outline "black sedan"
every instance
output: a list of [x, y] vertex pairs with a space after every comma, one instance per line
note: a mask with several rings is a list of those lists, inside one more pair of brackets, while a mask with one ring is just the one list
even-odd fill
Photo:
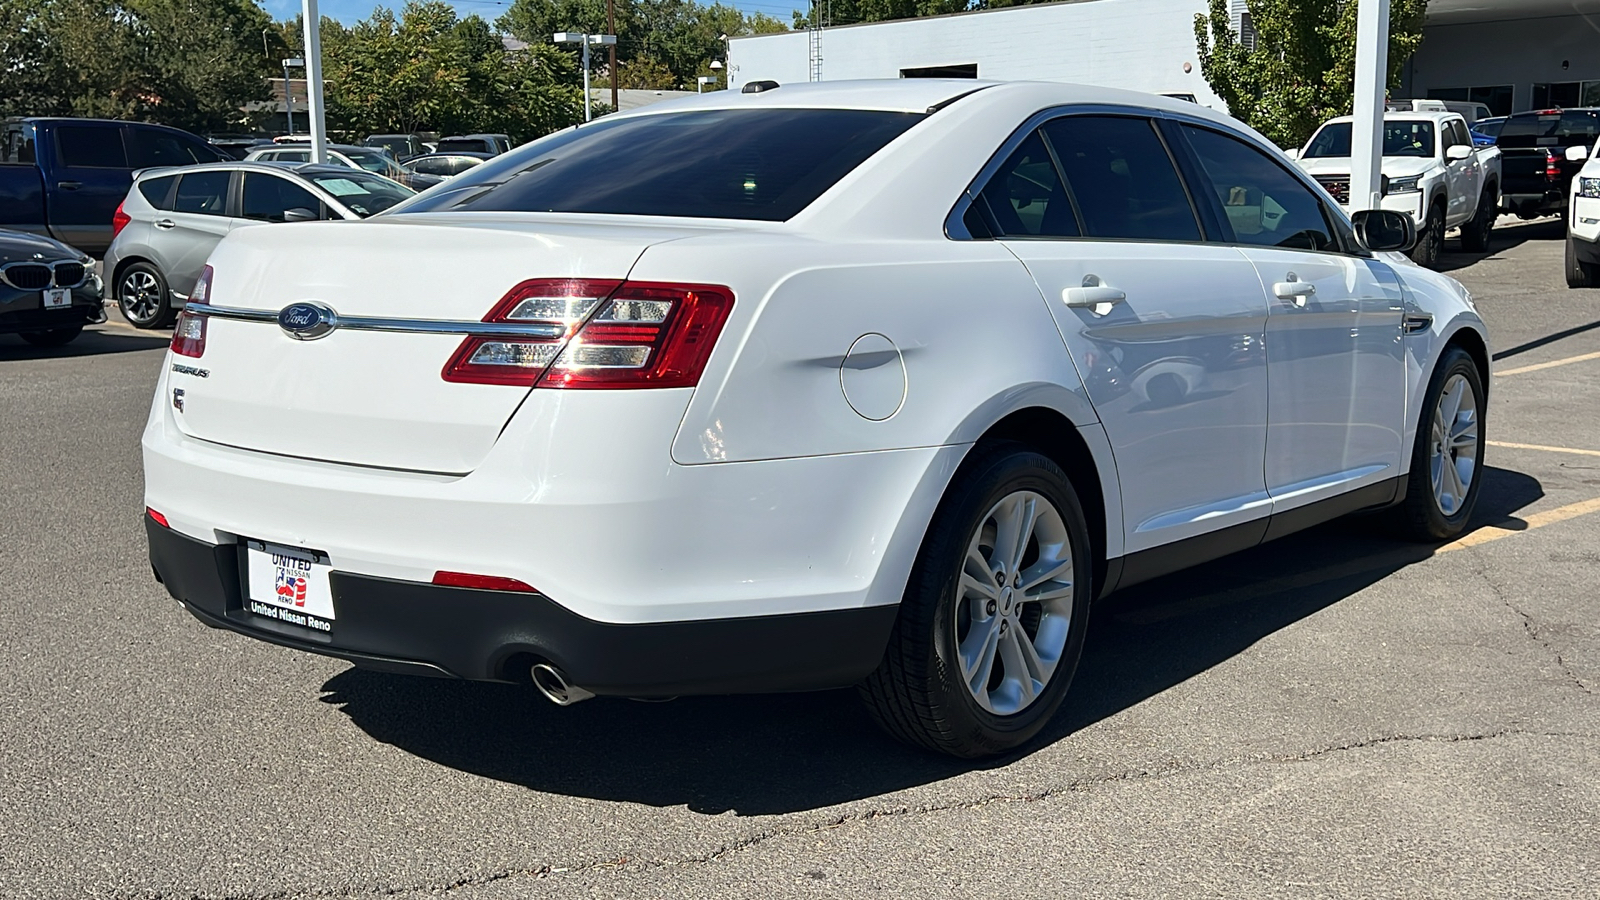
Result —
[[102, 284], [92, 269], [92, 261], [89, 256], [56, 240], [23, 232], [0, 230], [0, 334], [16, 334], [32, 345], [50, 347], [64, 345], [77, 337], [85, 325], [102, 323], [106, 320], [102, 299]]

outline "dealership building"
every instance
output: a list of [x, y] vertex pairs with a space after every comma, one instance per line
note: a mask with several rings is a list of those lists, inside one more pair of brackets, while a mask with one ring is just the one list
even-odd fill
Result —
[[[1160, 93], [1192, 95], [1201, 104], [1225, 109], [1201, 75], [1194, 36], [1194, 16], [1208, 12], [1206, 0], [1070, 0], [925, 18], [734, 38], [729, 41], [729, 83], [734, 90], [755, 79], [791, 82], [906, 77], [968, 77], [999, 80], [1046, 80], [1100, 85]], [[1478, 100], [1497, 114], [1554, 106], [1600, 105], [1600, 0], [1433, 0], [1429, 3], [1421, 49], [1406, 63], [1397, 97]], [[1247, 43], [1254, 39], [1245, 0], [1231, 0], [1233, 23]]]

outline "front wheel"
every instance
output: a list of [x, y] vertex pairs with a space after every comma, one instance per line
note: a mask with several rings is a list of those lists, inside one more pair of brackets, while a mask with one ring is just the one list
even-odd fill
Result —
[[1079, 501], [1065, 473], [1052, 460], [1017, 443], [1003, 443], [981, 448], [962, 468], [934, 517], [913, 569], [883, 662], [858, 688], [868, 710], [887, 732], [908, 743], [965, 758], [1001, 753], [1024, 743], [1040, 732], [1064, 700], [1080, 656], [1092, 585], [1088, 532]]
[[1406, 537], [1423, 542], [1452, 540], [1465, 530], [1481, 488], [1481, 467], [1485, 437], [1482, 414], [1485, 407], [1483, 377], [1471, 355], [1458, 346], [1446, 350], [1429, 384], [1414, 445], [1405, 498], [1394, 510], [1397, 525]]
[[1565, 264], [1566, 282], [1570, 288], [1586, 288], [1600, 285], [1600, 265], [1583, 261], [1578, 255], [1575, 237], [1569, 233], [1566, 239], [1565, 256]]
[[1445, 226], [1445, 212], [1442, 204], [1436, 204], [1431, 207], [1416, 244], [1410, 253], [1411, 259], [1419, 265], [1429, 268], [1435, 268], [1438, 263], [1444, 240]]
[[1475, 216], [1461, 227], [1461, 235], [1462, 245], [1465, 250], [1473, 252], [1481, 252], [1487, 250], [1489, 238], [1495, 222], [1497, 205], [1494, 188], [1487, 186], [1481, 194]]

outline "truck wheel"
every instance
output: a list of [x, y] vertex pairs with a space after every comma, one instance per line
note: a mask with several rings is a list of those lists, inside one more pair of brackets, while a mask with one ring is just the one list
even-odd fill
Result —
[[1461, 227], [1461, 237], [1463, 249], [1472, 252], [1486, 251], [1490, 234], [1493, 228], [1496, 216], [1496, 200], [1493, 187], [1486, 187], [1481, 195], [1476, 212], [1473, 218]]
[[1420, 542], [1449, 541], [1464, 532], [1480, 491], [1485, 434], [1482, 417], [1485, 407], [1482, 375], [1471, 355], [1459, 346], [1447, 348], [1431, 378], [1422, 407], [1404, 499], [1390, 511], [1394, 522], [1403, 536]]
[[1445, 211], [1442, 203], [1435, 203], [1430, 209], [1425, 225], [1420, 231], [1417, 243], [1410, 253], [1410, 258], [1419, 265], [1429, 268], [1436, 268], [1444, 240], [1445, 224]]
[[1565, 263], [1566, 281], [1569, 288], [1588, 288], [1600, 285], [1600, 265], [1583, 261], [1578, 256], [1574, 237], [1569, 233], [1566, 240], [1565, 255]]
[[960, 470], [934, 516], [909, 579], [882, 663], [858, 688], [864, 704], [883, 729], [903, 742], [960, 757], [972, 758], [1004, 752], [1025, 743], [1043, 729], [1065, 698], [1081, 653], [1093, 585], [1088, 532], [1081, 507], [1067, 475], [1048, 458], [1018, 443], [1005, 442], [978, 448]]
[[163, 275], [155, 266], [140, 260], [131, 264], [122, 270], [116, 283], [115, 294], [120, 312], [129, 323], [140, 329], [155, 329], [171, 327], [179, 311], [172, 308], [170, 291]]

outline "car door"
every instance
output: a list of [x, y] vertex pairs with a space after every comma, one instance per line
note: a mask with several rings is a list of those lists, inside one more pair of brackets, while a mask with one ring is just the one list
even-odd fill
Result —
[[1462, 121], [1457, 118], [1442, 122], [1440, 139], [1444, 149], [1442, 153], [1447, 168], [1447, 220], [1452, 223], [1458, 222], [1470, 217], [1475, 210], [1479, 192], [1475, 189], [1477, 180], [1477, 156], [1471, 153], [1463, 159], [1451, 160], [1448, 155], [1450, 147], [1461, 146], [1471, 150], [1473, 145]]
[[233, 222], [228, 213], [228, 201], [233, 171], [221, 167], [182, 172], [172, 199], [172, 209], [159, 217], [153, 225], [165, 235], [156, 239], [161, 251], [160, 263], [170, 290], [186, 299], [190, 295], [213, 248], [231, 229]]
[[1401, 460], [1406, 388], [1402, 327], [1404, 307], [1398, 278], [1388, 264], [1356, 253], [1337, 225], [1338, 219], [1306, 183], [1260, 149], [1237, 138], [1196, 124], [1179, 128], [1207, 186], [1195, 192], [1215, 204], [1241, 253], [1255, 266], [1267, 307], [1265, 343], [1269, 378], [1265, 475], [1275, 515], [1397, 477]]
[[[1066, 115], [1049, 120], [1021, 143], [974, 201], [1005, 243], [1026, 265], [1042, 292], [1112, 446], [1120, 479], [1127, 551], [1131, 554], [1210, 533], [1209, 557], [1253, 544], [1261, 538], [1270, 506], [1262, 472], [1267, 422], [1267, 372], [1261, 344], [1267, 311], [1253, 267], [1231, 247], [1205, 243], [1195, 211], [1162, 138], [1151, 120], [1140, 116]], [[1176, 555], [1167, 566], [1141, 571], [1138, 578], [1179, 567]]]
[[330, 215], [327, 206], [309, 190], [285, 177], [263, 172], [243, 172], [240, 194], [240, 217], [235, 226], [247, 224], [285, 222], [287, 209], [307, 209], [320, 219], [339, 218]]
[[55, 165], [47, 174], [46, 193], [49, 222], [54, 236], [69, 244], [97, 252], [108, 246], [112, 237], [112, 214], [131, 185], [132, 179], [123, 140], [122, 127], [119, 123], [86, 121], [82, 123], [50, 125], [55, 147]]

